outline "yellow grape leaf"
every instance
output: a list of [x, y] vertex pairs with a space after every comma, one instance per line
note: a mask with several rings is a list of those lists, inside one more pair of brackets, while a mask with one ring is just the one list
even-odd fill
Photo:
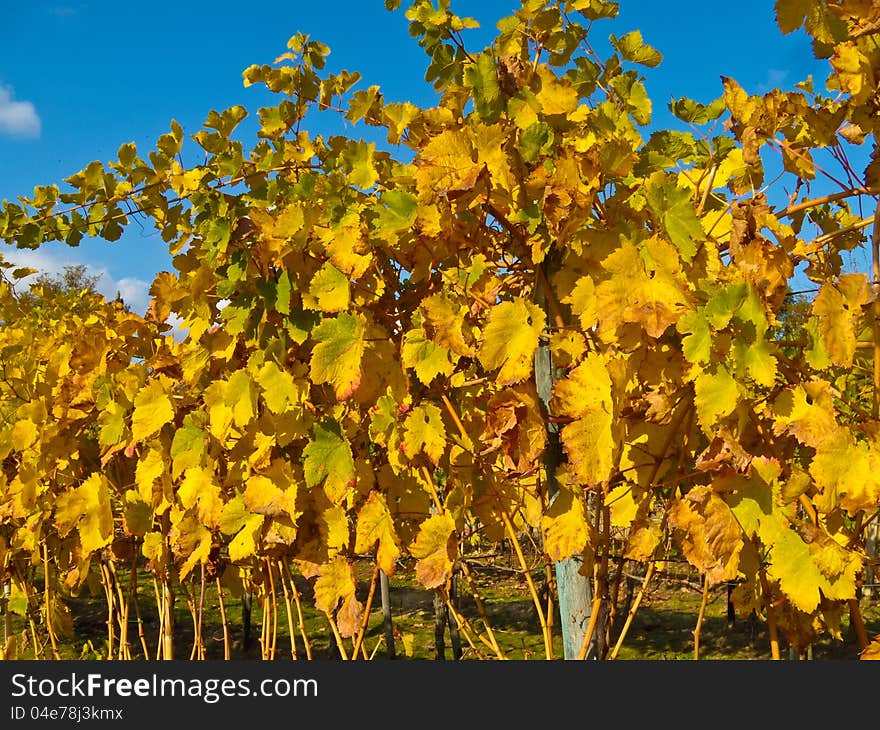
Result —
[[171, 186], [178, 195], [184, 197], [198, 190], [204, 177], [209, 174], [209, 170], [202, 167], [198, 167], [185, 171], [175, 159], [172, 163], [170, 179]]
[[853, 104], [860, 105], [870, 98], [875, 92], [877, 85], [877, 80], [871, 58], [865, 55], [854, 40], [836, 44], [830, 62], [836, 73], [829, 79], [829, 83], [835, 82], [835, 87], [851, 95]]
[[243, 494], [244, 504], [249, 512], [272, 517], [284, 514], [295, 520], [297, 516], [296, 505], [297, 488], [295, 483], [289, 482], [284, 488], [278, 483], [280, 475], [274, 475], [276, 479], [261, 475], [252, 475], [247, 480], [245, 490]]
[[511, 385], [529, 377], [532, 372], [534, 355], [545, 324], [545, 315], [538, 307], [523, 298], [493, 306], [483, 333], [483, 342], [478, 354], [479, 360], [487, 370], [500, 369], [496, 379], [500, 385]]
[[567, 453], [571, 477], [575, 483], [587, 485], [597, 484], [608, 478], [613, 465], [614, 438], [612, 432], [613, 404], [611, 392], [611, 379], [602, 356], [591, 352], [567, 377], [554, 383], [551, 409], [554, 414], [576, 419], [562, 428], [562, 441]]
[[416, 407], [408, 414], [404, 424], [404, 434], [403, 441], [404, 451], [407, 457], [412, 459], [419, 453], [423, 451], [435, 465], [439, 462], [443, 455], [446, 445], [446, 432], [441, 413], [438, 407], [431, 403], [425, 403]]
[[426, 589], [441, 587], [451, 573], [457, 552], [457, 541], [454, 521], [448, 512], [431, 516], [420, 525], [416, 539], [409, 548], [410, 554], [419, 560], [416, 564], [416, 577]]
[[695, 380], [695, 403], [698, 421], [705, 434], [710, 435], [718, 420], [731, 414], [736, 407], [739, 400], [739, 390], [736, 382], [723, 365], [719, 365], [714, 373], [707, 371], [701, 372]]
[[262, 366], [257, 376], [256, 381], [262, 389], [262, 397], [268, 408], [273, 414], [283, 413], [292, 399], [295, 403], [298, 391], [293, 377], [288, 371], [281, 369], [274, 361], [267, 361]]
[[251, 515], [245, 507], [244, 500], [242, 495], [237, 495], [226, 502], [222, 510], [218, 527], [221, 532], [226, 535], [234, 535], [245, 525]]
[[579, 101], [577, 90], [567, 79], [559, 79], [550, 67], [543, 65], [537, 67], [540, 86], [536, 94], [537, 99], [541, 106], [543, 113], [548, 115], [569, 114], [577, 108]]
[[156, 433], [163, 426], [174, 418], [175, 412], [170, 400], [162, 385], [159, 381], [153, 380], [140, 390], [134, 400], [134, 409], [132, 419], [132, 441], [142, 441]]
[[243, 429], [256, 415], [256, 400], [254, 385], [247, 370], [237, 370], [226, 380], [213, 382], [204, 391], [204, 401], [209, 417], [209, 431], [224, 444], [233, 424]]
[[400, 554], [400, 550], [392, 516], [389, 512], [385, 497], [380, 492], [372, 491], [358, 513], [356, 535], [355, 552], [359, 554], [367, 553], [378, 541], [378, 548], [376, 560], [378, 565], [386, 575], [391, 576], [395, 571], [397, 558]]
[[113, 517], [110, 504], [110, 496], [106, 480], [101, 474], [91, 474], [80, 486], [61, 493], [55, 501], [55, 526], [60, 537], [65, 537], [75, 526], [79, 534], [83, 555], [88, 555], [95, 551], [108, 545], [113, 538]]
[[334, 266], [354, 280], [359, 279], [368, 269], [372, 260], [369, 246], [366, 242], [360, 228], [360, 220], [356, 214], [347, 214], [338, 223], [320, 235], [320, 241], [325, 247]]
[[465, 130], [448, 129], [430, 137], [414, 162], [416, 168], [415, 179], [420, 194], [429, 198], [435, 196], [438, 190], [450, 192], [466, 192], [473, 189], [484, 168], [482, 164], [473, 161], [474, 151], [470, 136]]
[[880, 660], [880, 639], [875, 637], [875, 640], [870, 643], [868, 647], [863, 650], [859, 656], [860, 660]]
[[229, 560], [234, 563], [246, 559], [255, 555], [258, 547], [257, 542], [259, 533], [261, 533], [265, 519], [263, 515], [256, 514], [252, 514], [245, 521], [244, 525], [229, 544], [228, 548], [229, 556]]
[[688, 561], [701, 572], [705, 574], [710, 586], [737, 578], [740, 553], [743, 547], [743, 530], [729, 506], [708, 486], [693, 487], [684, 497], [674, 501], [669, 512], [670, 524], [684, 533], [682, 540], [682, 550]]
[[880, 500], [880, 454], [863, 442], [856, 442], [849, 430], [836, 427], [817, 448], [809, 468], [809, 472], [821, 492], [812, 499], [821, 512], [828, 513], [839, 507], [848, 511], [853, 518], [859, 511], [874, 509]]
[[330, 313], [341, 312], [348, 308], [350, 300], [349, 278], [330, 262], [326, 262], [314, 275], [310, 284], [308, 296], [303, 299], [304, 307]]
[[637, 487], [630, 483], [624, 483], [610, 491], [605, 497], [604, 504], [610, 511], [610, 523], [613, 528], [628, 528], [636, 518], [642, 500], [636, 498]]
[[315, 384], [328, 383], [333, 387], [337, 400], [344, 400], [353, 395], [360, 385], [362, 377], [361, 367], [365, 346], [364, 338], [365, 324], [362, 317], [343, 313], [334, 318], [325, 319], [311, 332], [316, 342], [313, 349], [310, 364], [311, 379]]
[[592, 486], [601, 483], [609, 478], [613, 466], [614, 438], [611, 430], [612, 422], [611, 414], [601, 411], [594, 411], [563, 427], [562, 432], [562, 440], [567, 456], [572, 479], [577, 484]]
[[101, 412], [98, 418], [98, 422], [101, 427], [99, 435], [99, 442], [103, 447], [114, 446], [119, 443], [122, 439], [125, 427], [124, 417], [127, 411], [127, 409], [115, 401], [110, 401]]
[[670, 270], [668, 266], [670, 257], [658, 255], [664, 245], [671, 249], [670, 245], [660, 241], [654, 241], [646, 250], [652, 249], [657, 255], [653, 260], [650, 277], [643, 256], [634, 244], [626, 242], [603, 260], [602, 267], [612, 276], [596, 288], [596, 307], [601, 335], [605, 340], [612, 339], [619, 325], [626, 322], [639, 323], [648, 335], [655, 338], [659, 337], [687, 311], [688, 305], [681, 285], [676, 281], [674, 268]]
[[423, 299], [419, 306], [423, 319], [424, 325], [432, 331], [432, 340], [437, 344], [461, 356], [470, 357], [474, 356], [474, 349], [466, 340], [464, 335], [467, 307], [461, 305], [457, 307], [448, 299], [440, 293]]
[[624, 558], [637, 561], [645, 561], [652, 558], [663, 537], [658, 526], [652, 523], [633, 528], [628, 537], [624, 553]]
[[159, 480], [167, 476], [165, 454], [161, 448], [149, 448], [143, 453], [138, 461], [135, 473], [135, 479], [141, 499], [154, 507], [158, 506], [162, 499], [161, 489], [161, 482], [157, 484]]
[[180, 569], [180, 579], [185, 578], [197, 564], [206, 563], [210, 555], [212, 544], [212, 534], [191, 512], [187, 511], [181, 514], [176, 514], [176, 510], [172, 510], [171, 515], [172, 525], [168, 535], [175, 555], [184, 559]]
[[580, 496], [562, 485], [541, 519], [541, 527], [544, 549], [551, 560], [558, 561], [583, 552], [590, 538], [590, 533], [583, 501]]
[[841, 276], [837, 282], [827, 282], [823, 284], [813, 303], [812, 312], [818, 319], [818, 327], [826, 351], [835, 365], [851, 367], [856, 349], [858, 331], [862, 318], [862, 308], [871, 301], [871, 294], [866, 275], [862, 274], [846, 274]]
[[18, 451], [22, 451], [30, 447], [36, 441], [38, 434], [38, 427], [32, 420], [17, 420], [13, 427], [11, 437], [13, 448]]
[[810, 553], [818, 568], [828, 583], [822, 587], [823, 595], [832, 600], [846, 600], [855, 596], [856, 584], [856, 579], [862, 568], [862, 560], [857, 552], [847, 548], [840, 544], [831, 536], [824, 532], [821, 528], [807, 524], [805, 528], [811, 540], [809, 543]]
[[152, 528], [153, 518], [153, 511], [151, 505], [141, 500], [138, 494], [135, 490], [128, 490], [125, 494], [125, 502], [123, 514], [123, 530], [128, 535], [142, 537]]
[[835, 415], [834, 398], [830, 384], [825, 380], [816, 379], [785, 390], [773, 401], [774, 430], [777, 434], [788, 432], [804, 445], [815, 448], [819, 447], [838, 431], [838, 425]]
[[611, 413], [613, 407], [611, 390], [612, 382], [603, 356], [597, 353], [589, 353], [580, 365], [568, 373], [568, 377], [559, 380], [554, 384], [551, 405], [554, 414], [574, 418], [579, 418], [597, 411]]
[[190, 467], [185, 473], [177, 494], [182, 506], [186, 509], [196, 507], [196, 512], [201, 522], [210, 527], [215, 527], [219, 525], [224, 505], [220, 486], [217, 482], [213, 469], [209, 469], [201, 467]]
[[820, 603], [820, 587], [827, 583], [810, 554], [810, 548], [797, 533], [790, 529], [786, 520], [780, 515], [775, 519], [766, 519], [763, 524], [761, 538], [769, 552], [769, 564], [766, 569], [768, 577], [779, 582], [780, 589], [796, 608], [806, 613], [812, 613]]
[[580, 332], [570, 331], [562, 331], [553, 333], [550, 338], [549, 347], [553, 357], [554, 366], [565, 369], [576, 365], [587, 350], [586, 340]]
[[420, 328], [406, 331], [401, 352], [401, 361], [404, 367], [412, 369], [421, 383], [428, 386], [438, 375], [451, 376], [455, 369], [455, 364], [450, 358], [451, 352], [446, 348], [438, 345], [426, 338], [424, 333]]
[[355, 595], [356, 586], [352, 567], [344, 557], [337, 556], [330, 561], [320, 566], [318, 576], [314, 586], [315, 606], [318, 610], [331, 614], [341, 602], [347, 598]]
[[101, 476], [93, 474], [77, 489], [82, 491], [85, 511], [77, 526], [80, 538], [83, 554], [87, 555], [109, 544], [113, 536], [113, 519], [110, 502], [110, 496], [106, 480]]
[[165, 564], [166, 558], [166, 549], [165, 536], [159, 532], [149, 532], [144, 537], [141, 551], [145, 558], [156, 566], [161, 566]]
[[375, 143], [368, 143], [362, 140], [348, 142], [342, 156], [350, 170], [349, 181], [357, 187], [365, 190], [371, 188], [379, 178], [374, 161]]
[[249, 374], [246, 370], [238, 370], [228, 377], [228, 380], [225, 385], [224, 399], [232, 410], [233, 423], [240, 428], [245, 427], [255, 417], [256, 409], [255, 397], [253, 384]]

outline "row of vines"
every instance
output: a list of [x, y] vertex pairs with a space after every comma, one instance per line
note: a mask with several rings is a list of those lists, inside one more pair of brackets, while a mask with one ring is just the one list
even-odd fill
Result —
[[[880, 8], [865, 0], [776, 0], [777, 21], [784, 34], [805, 28], [830, 69], [825, 89], [808, 82], [754, 96], [728, 77], [711, 105], [683, 98], [669, 104], [681, 128], [647, 132], [653, 108], [639, 68], [659, 65], [662, 56], [635, 31], [611, 39], [604, 59], [596, 35], [618, 5], [604, 0], [524, 0], [487, 49], [469, 49], [463, 40], [474, 22], [428, 0], [416, 0], [406, 12], [412, 34], [430, 57], [426, 78], [440, 94], [435, 107], [386, 100], [378, 87], [358, 88], [356, 72], [325, 72], [326, 45], [297, 34], [274, 63], [245, 69], [245, 84], [264, 84], [280, 101], [258, 110], [258, 136], [249, 147], [235, 135], [246, 109], [211, 112], [202, 130], [188, 138], [176, 121], [145, 158], [129, 143], [107, 165], [99, 163], [0, 207], [0, 239], [25, 249], [92, 236], [116, 242], [131, 221], [151, 221], [170, 249], [174, 269], [157, 274], [144, 317], [89, 292], [34, 303], [15, 283], [31, 273], [6, 263], [0, 290], [0, 577], [13, 608], [29, 620], [34, 644], [57, 654], [57, 637], [72, 625], [68, 603], [90, 585], [105, 592], [112, 655], [175, 658], [174, 597], [200, 606], [206, 590], [282, 603], [292, 636], [300, 631], [304, 606], [297, 582], [305, 579], [343, 657], [359, 657], [378, 579], [412, 559], [418, 581], [452, 611], [466, 640], [489, 656], [504, 657], [488, 623], [463, 616], [449, 596], [452, 576], [466, 585], [468, 553], [504, 541], [513, 546], [552, 657], [552, 610], [519, 546], [524, 535], [537, 535], [548, 566], [576, 555], [593, 586], [593, 618], [610, 599], [609, 576], [619, 558], [642, 565], [645, 586], [671, 542], [711, 587], [733, 581], [736, 612], [766, 620], [775, 659], [782, 639], [801, 650], [825, 632], [837, 638], [848, 615], [863, 650], [872, 650], [858, 611], [861, 588], [872, 565], [865, 536], [880, 507], [880, 298], [880, 228], [875, 211], [880, 187]], [[163, 641], [128, 634], [141, 620], [140, 578], [147, 575]], [[317, 114], [368, 127], [384, 141], [307, 132]], [[800, 324], [791, 327], [792, 280], [796, 272], [816, 288]], [[374, 580], [366, 604], [356, 595], [355, 561], [369, 560]], [[847, 253], [867, 244], [874, 254], [871, 274], [846, 269]], [[535, 363], [552, 360], [550, 391], [539, 394]], [[562, 457], [551, 475], [544, 464], [558, 444]], [[866, 169], [852, 169], [848, 149], [868, 159]], [[580, 657], [595, 638], [595, 620], [587, 628]]]

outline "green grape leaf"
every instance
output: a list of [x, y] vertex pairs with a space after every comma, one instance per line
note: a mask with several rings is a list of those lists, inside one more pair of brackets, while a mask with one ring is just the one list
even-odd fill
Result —
[[338, 400], [344, 400], [352, 396], [360, 386], [362, 377], [361, 365], [365, 348], [364, 338], [365, 324], [361, 317], [343, 313], [333, 319], [325, 319], [311, 332], [316, 342], [312, 354], [310, 364], [311, 379], [315, 383], [327, 383], [331, 385]]
[[303, 451], [303, 466], [306, 485], [311, 488], [323, 483], [328, 496], [337, 505], [354, 483], [355, 469], [351, 446], [342, 432], [338, 421], [327, 419], [314, 425], [312, 439]]

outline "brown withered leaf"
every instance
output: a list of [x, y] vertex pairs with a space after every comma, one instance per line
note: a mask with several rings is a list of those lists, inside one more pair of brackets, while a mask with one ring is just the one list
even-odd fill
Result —
[[698, 470], [708, 472], [729, 468], [744, 474], [748, 472], [753, 456], [743, 449], [738, 440], [727, 427], [720, 427], [707, 447], [698, 455], [695, 466]]
[[515, 472], [526, 472], [536, 463], [543, 451], [546, 443], [546, 431], [536, 391], [533, 385], [529, 383], [507, 388], [493, 396], [488, 402], [483, 438], [487, 450], [501, 452], [504, 470]]
[[669, 513], [670, 525], [682, 531], [681, 542], [684, 555], [691, 564], [706, 575], [710, 586], [736, 578], [738, 573], [739, 555], [743, 547], [742, 528], [726, 503], [709, 486], [699, 486], [692, 489], [682, 498], [674, 502]]

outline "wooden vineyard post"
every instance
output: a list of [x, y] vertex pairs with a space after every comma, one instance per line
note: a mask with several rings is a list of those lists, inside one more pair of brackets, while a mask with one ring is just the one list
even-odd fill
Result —
[[380, 579], [380, 593], [383, 616], [384, 631], [387, 654], [387, 659], [396, 659], [393, 621], [390, 602], [389, 578], [385, 572], [380, 570], [379, 581]]
[[[578, 556], [572, 556], [556, 562], [554, 566], [557, 586], [564, 659], [577, 659], [590, 619], [592, 608], [592, 591], [589, 578], [581, 573], [582, 559]], [[535, 354], [535, 379], [537, 391], [546, 422], [547, 442], [544, 458], [544, 465], [548, 494], [548, 505], [555, 498], [559, 491], [556, 473], [563, 460], [562, 444], [560, 438], [560, 426], [549, 419], [553, 386], [558, 378], [558, 370], [554, 364], [549, 344], [543, 337]], [[540, 285], [537, 289], [539, 302], [546, 313], [549, 308], [548, 303], [549, 287], [546, 270], [539, 269]], [[563, 324], [557, 310], [555, 317], [558, 327]], [[547, 267], [546, 260], [542, 266]], [[592, 655], [588, 650], [587, 657]]]

